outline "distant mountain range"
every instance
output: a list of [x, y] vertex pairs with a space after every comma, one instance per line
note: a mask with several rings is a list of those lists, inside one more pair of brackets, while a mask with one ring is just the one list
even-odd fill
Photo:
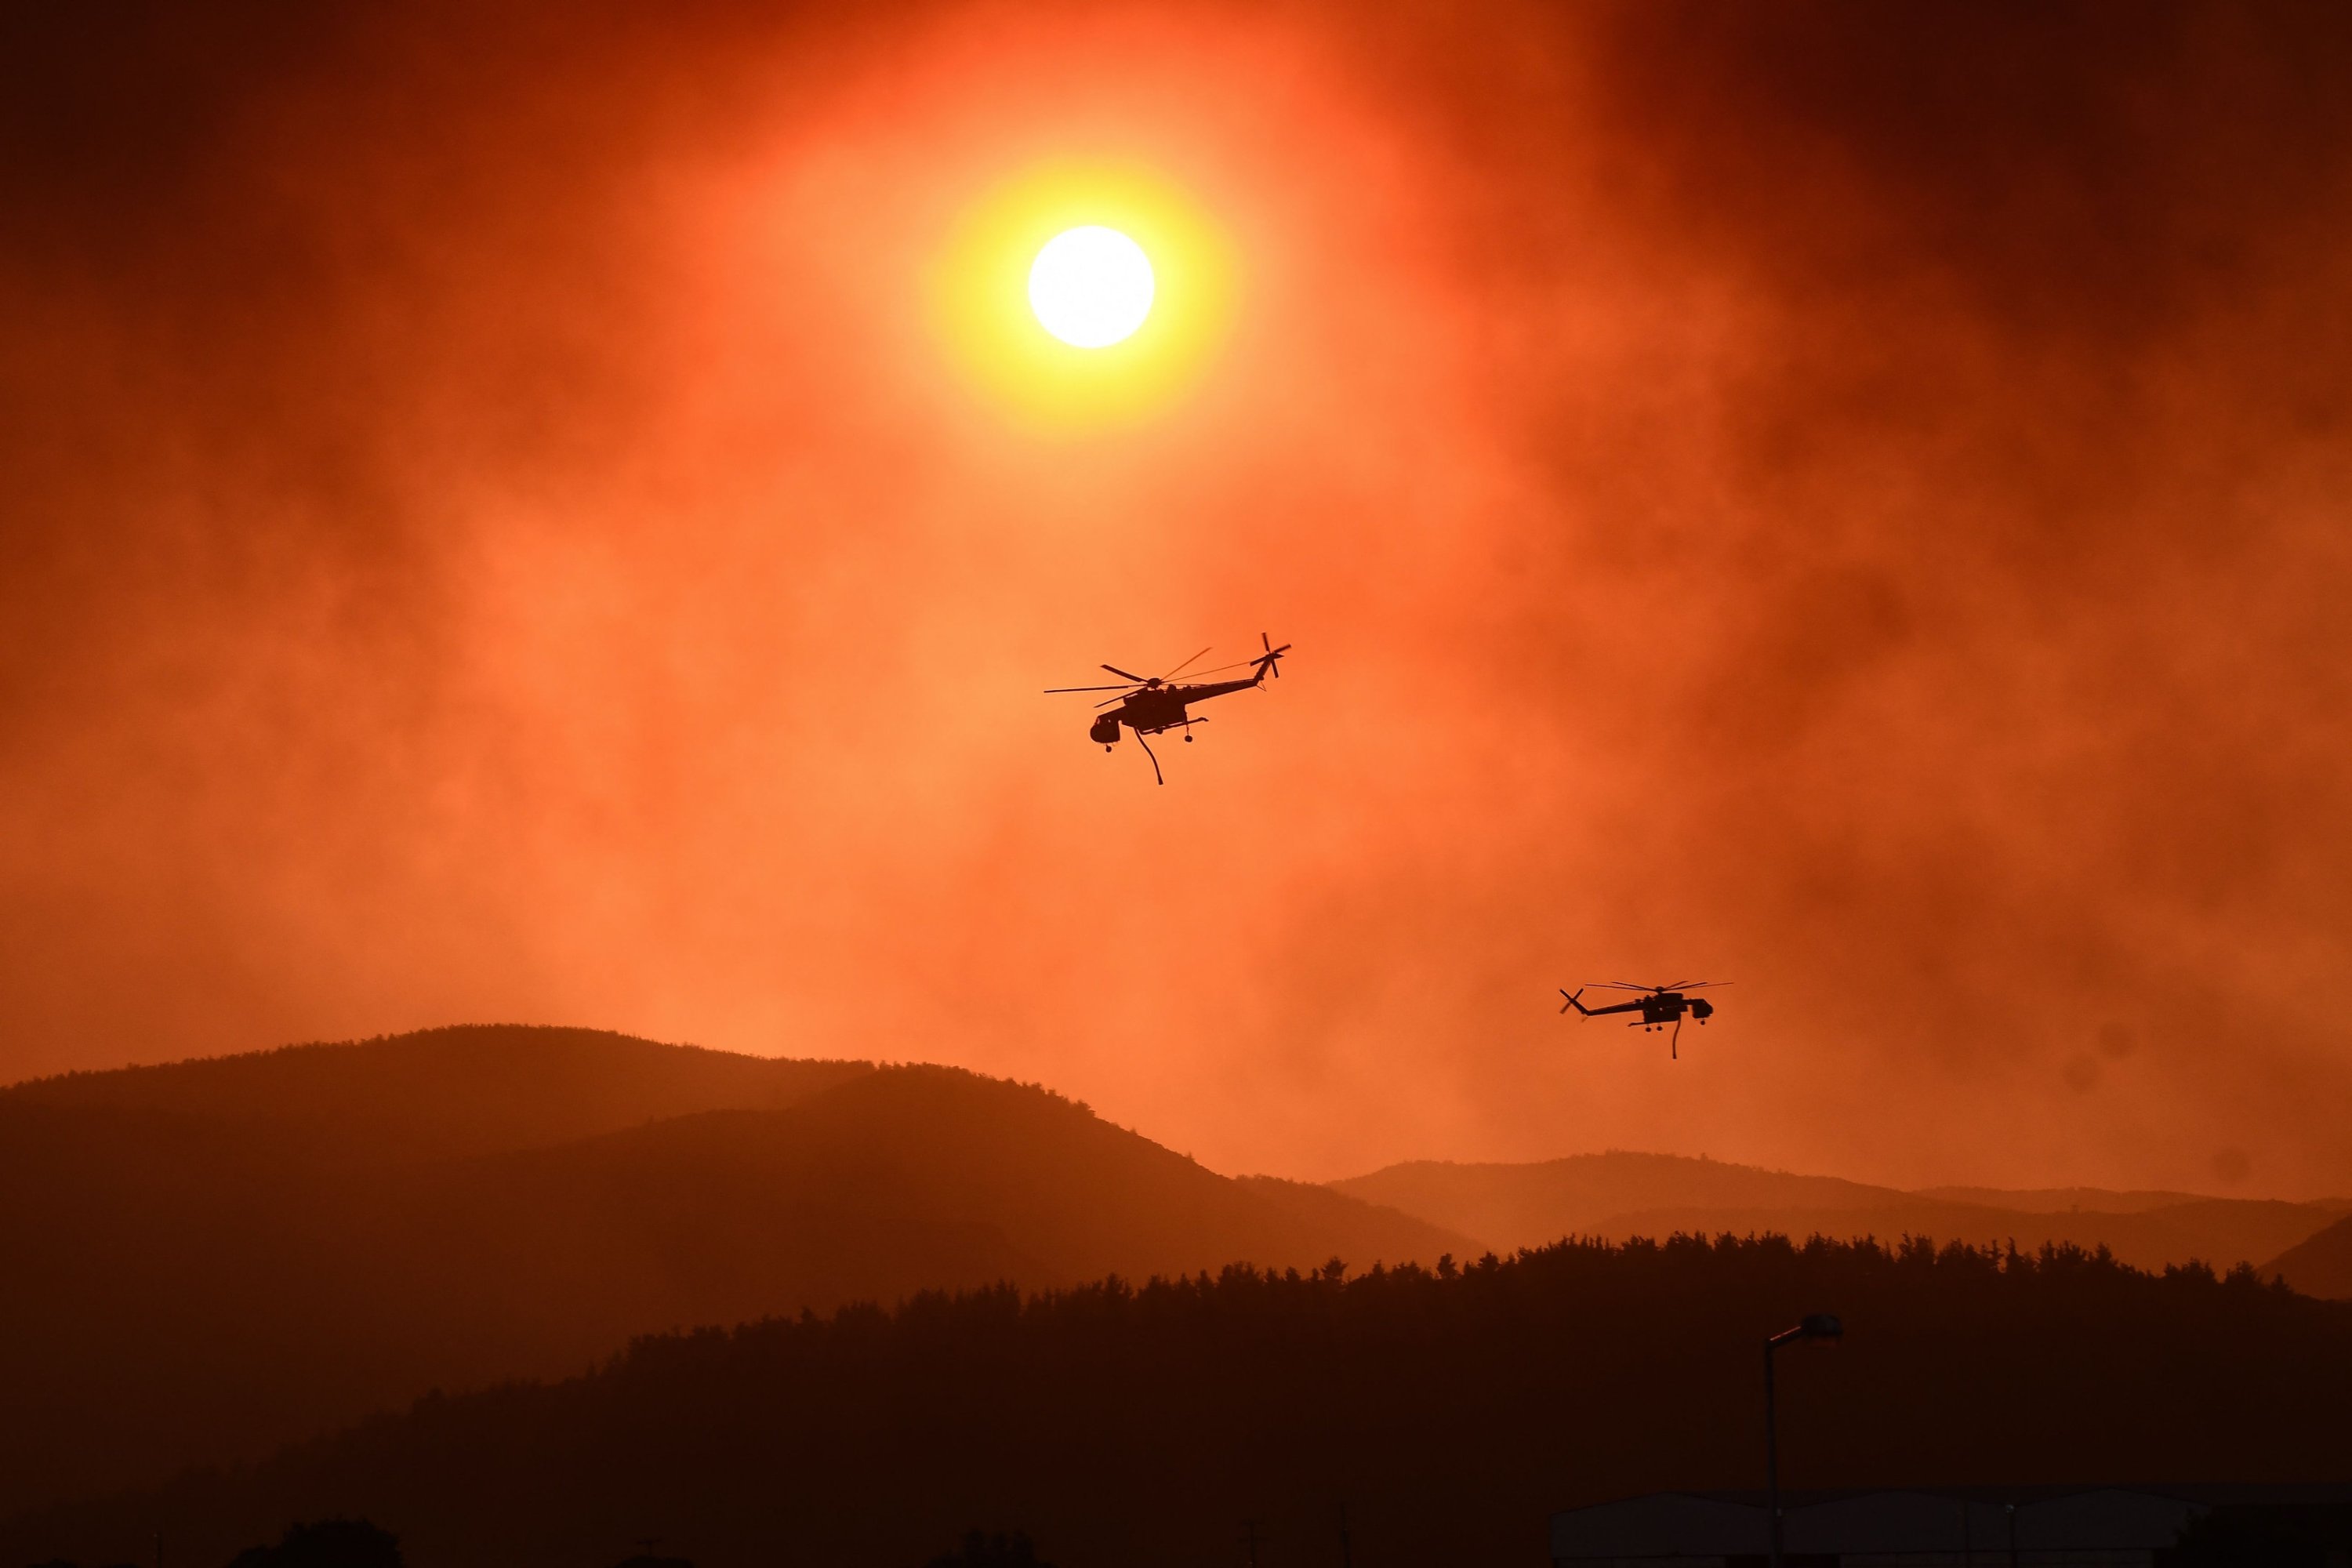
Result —
[[1336, 1190], [1470, 1236], [1501, 1253], [1578, 1235], [1621, 1240], [1631, 1236], [1768, 1232], [1894, 1240], [1906, 1235], [2037, 1248], [2048, 1242], [2109, 1247], [2123, 1262], [2149, 1270], [2198, 1259], [2223, 1269], [2243, 1263], [2263, 1266], [2344, 1218], [2345, 1204], [2211, 1198], [2185, 1193], [2070, 1189], [2018, 1191], [1946, 1187], [1915, 1192], [1675, 1155], [1609, 1152], [1523, 1164], [1412, 1162], [1331, 1184]]
[[11, 1409], [0, 1436], [0, 1510], [124, 1483], [189, 1462], [247, 1457], [423, 1393], [579, 1372], [641, 1334], [1008, 1280], [1035, 1289], [1102, 1277], [1213, 1269], [1234, 1261], [1311, 1268], [1336, 1255], [1361, 1263], [1475, 1250], [1465, 1237], [1312, 1184], [1223, 1177], [1049, 1092], [946, 1068], [759, 1060], [583, 1030], [468, 1028], [33, 1082], [0, 1091], [0, 1254], [16, 1286], [0, 1293], [0, 1381]]

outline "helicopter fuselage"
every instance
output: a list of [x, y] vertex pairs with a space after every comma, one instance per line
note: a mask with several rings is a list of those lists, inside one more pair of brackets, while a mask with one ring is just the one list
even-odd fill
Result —
[[1120, 724], [1148, 736], [1191, 723], [1187, 704], [1262, 686], [1263, 677], [1254, 679], [1190, 684], [1160, 684], [1138, 690], [1098, 716], [1089, 729], [1090, 737], [1107, 745], [1116, 742]]
[[1094, 685], [1047, 689], [1046, 694], [1118, 690], [1119, 695], [1099, 703], [1087, 733], [1108, 751], [1117, 746], [1122, 726], [1134, 733], [1160, 784], [1167, 782], [1149, 737], [1181, 728], [1185, 742], [1192, 740], [1192, 726], [1199, 721], [1189, 713], [1189, 705], [1241, 690], [1262, 689], [1269, 675], [1279, 675], [1279, 663], [1292, 645], [1274, 646], [1268, 634], [1261, 632], [1262, 653], [1241, 662], [1199, 672], [1204, 675], [1246, 667], [1252, 673], [1244, 679], [1177, 682], [1170, 679], [1211, 651], [1205, 647], [1165, 676], [1140, 677], [1129, 670], [1106, 663], [1103, 671], [1132, 685], [1122, 687]]
[[1651, 994], [1622, 1004], [1591, 1008], [1579, 1007], [1587, 1016], [1639, 1012], [1643, 1025], [1657, 1026], [1674, 1023], [1687, 1010], [1691, 1016], [1703, 1022], [1713, 1015], [1714, 1005], [1705, 998], [1688, 997], [1679, 991]]

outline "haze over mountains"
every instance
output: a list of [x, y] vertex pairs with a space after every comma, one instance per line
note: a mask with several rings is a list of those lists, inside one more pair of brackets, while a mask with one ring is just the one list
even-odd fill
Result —
[[1411, 1162], [1331, 1184], [1338, 1190], [1475, 1237], [1484, 1245], [1504, 1253], [1575, 1235], [1618, 1239], [1634, 1236], [1769, 1232], [1891, 1240], [1908, 1235], [2038, 1248], [2046, 1242], [2110, 1247], [2123, 1262], [2149, 1270], [2198, 1258], [2220, 1268], [2265, 1263], [2335, 1224], [2347, 1205], [2338, 1202], [2306, 1203], [2210, 1198], [2189, 1194], [2073, 1189], [2021, 1192], [1950, 1187], [1914, 1192], [1680, 1156], [1613, 1152], [1523, 1165]]

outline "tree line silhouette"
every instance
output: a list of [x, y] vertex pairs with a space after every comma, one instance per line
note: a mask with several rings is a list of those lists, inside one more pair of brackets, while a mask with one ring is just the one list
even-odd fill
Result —
[[1759, 1342], [1809, 1310], [1840, 1311], [1849, 1330], [1843, 1347], [1783, 1358], [1780, 1432], [1788, 1487], [2306, 1480], [2352, 1473], [2352, 1307], [2196, 1266], [2143, 1274], [2096, 1252], [1905, 1241], [1890, 1246], [1768, 1237], [1561, 1244], [1466, 1265], [1266, 1272], [1244, 1267], [1137, 1285], [1115, 1278], [1041, 1295], [998, 1288], [642, 1339], [590, 1376], [427, 1400], [256, 1468], [49, 1516], [15, 1533], [30, 1549], [115, 1551], [157, 1529], [220, 1545], [211, 1563], [286, 1519], [360, 1513], [396, 1530], [420, 1564], [611, 1563], [616, 1543], [655, 1534], [705, 1568], [781, 1561], [907, 1568], [968, 1531], [1023, 1531], [1067, 1567], [1240, 1562], [1243, 1521], [1251, 1521], [1260, 1568], [1337, 1568], [1336, 1520], [1344, 1507], [1359, 1568], [1436, 1561], [1525, 1563], [1541, 1552], [1549, 1512], [1647, 1489], [1755, 1487], [1761, 1479]]

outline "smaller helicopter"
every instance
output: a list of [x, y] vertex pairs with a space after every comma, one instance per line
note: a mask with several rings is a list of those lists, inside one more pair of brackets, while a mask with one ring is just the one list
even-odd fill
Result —
[[[1592, 987], [1580, 986], [1575, 993], [1560, 990], [1565, 1001], [1559, 1012], [1564, 1015], [1572, 1008], [1585, 1018], [1636, 1011], [1642, 1016], [1634, 1026], [1648, 1031], [1672, 1025], [1670, 1058], [1678, 1058], [1678, 1035], [1685, 1011], [1703, 1026], [1715, 1011], [1710, 1000], [1685, 995], [1686, 992], [1730, 983], [1678, 982], [1664, 985], [1640, 985], [1622, 982], [1594, 983]], [[1580, 1000], [1585, 988], [1610, 988], [1639, 994], [1630, 1000], [1599, 1007], [1586, 1007]]]
[[[1174, 678], [1212, 650], [1205, 647], [1164, 675], [1146, 678], [1107, 664], [1100, 668], [1122, 679], [1119, 684], [1048, 689], [1046, 694], [1113, 690], [1122, 694], [1096, 704], [1098, 709], [1110, 709], [1093, 721], [1088, 737], [1111, 751], [1122, 724], [1132, 730], [1154, 768], [1155, 779], [1164, 785], [1165, 779], [1147, 737], [1181, 728], [1186, 742], [1192, 741], [1192, 727], [1207, 720], [1189, 715], [1188, 704], [1239, 691], [1262, 689], [1268, 675], [1279, 678], [1279, 664], [1292, 645], [1272, 646], [1269, 636], [1262, 632], [1262, 654], [1228, 666], [1194, 673], [1190, 681], [1179, 682]], [[1210, 681], [1201, 677], [1245, 668], [1253, 672], [1246, 678]]]

